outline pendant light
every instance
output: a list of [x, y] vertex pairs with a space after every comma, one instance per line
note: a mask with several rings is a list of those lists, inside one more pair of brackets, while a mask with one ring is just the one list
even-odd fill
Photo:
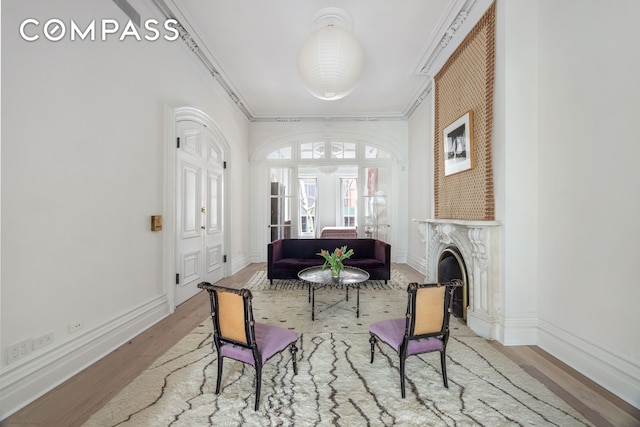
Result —
[[364, 53], [359, 43], [350, 30], [348, 14], [340, 9], [324, 9], [316, 14], [313, 24], [315, 28], [302, 45], [298, 58], [298, 70], [304, 84], [308, 91], [314, 96], [323, 100], [335, 100], [343, 98], [353, 91], [363, 73], [365, 61]]

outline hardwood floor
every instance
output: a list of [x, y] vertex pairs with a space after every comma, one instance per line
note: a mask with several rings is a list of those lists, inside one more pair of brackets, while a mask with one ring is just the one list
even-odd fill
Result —
[[[81, 426], [85, 421], [149, 366], [156, 358], [163, 354], [209, 315], [209, 302], [206, 293], [200, 293], [178, 307], [174, 313], [114, 351], [107, 356], [0, 423], [1, 427], [33, 427], [37, 426], [58, 427]], [[625, 427], [640, 426], [640, 411], [610, 393], [542, 350], [535, 346], [518, 346], [506, 347], [492, 341], [492, 345], [566, 401], [596, 426], [606, 426]], [[251, 265], [234, 275], [221, 281], [222, 285], [239, 288], [251, 278], [256, 271], [266, 269], [266, 264]], [[425, 276], [405, 264], [394, 264], [394, 268], [401, 272], [409, 281], [421, 282]]]

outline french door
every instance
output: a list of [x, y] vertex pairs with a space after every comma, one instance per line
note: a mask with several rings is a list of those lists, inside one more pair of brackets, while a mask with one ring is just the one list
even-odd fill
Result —
[[292, 218], [292, 209], [295, 204], [294, 196], [296, 189], [295, 187], [297, 183], [293, 178], [295, 169], [287, 167], [275, 167], [270, 169], [269, 196], [269, 219], [270, 241], [285, 238], [298, 237], [292, 235], [292, 231], [297, 229], [296, 219]]
[[391, 182], [390, 171], [389, 167], [379, 166], [374, 167], [361, 167], [361, 181], [363, 184], [362, 199], [363, 207], [362, 211], [363, 215], [361, 222], [363, 226], [364, 237], [377, 239], [389, 242], [390, 221], [389, 202], [388, 198], [389, 194], [389, 183]]
[[175, 300], [176, 306], [194, 296], [199, 290], [196, 285], [204, 280], [213, 284], [224, 277], [224, 263], [223, 195], [224, 164], [223, 151], [213, 135], [203, 124], [193, 121], [186, 120], [177, 122], [176, 133], [178, 137], [176, 175], [176, 234], [176, 277]]

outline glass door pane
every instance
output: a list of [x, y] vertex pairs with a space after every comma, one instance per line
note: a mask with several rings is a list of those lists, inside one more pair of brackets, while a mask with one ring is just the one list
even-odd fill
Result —
[[385, 241], [387, 240], [388, 230], [390, 226], [387, 207], [388, 201], [388, 187], [390, 180], [389, 167], [368, 167], [364, 169], [365, 180], [364, 197], [364, 236]]
[[291, 202], [292, 182], [291, 180], [292, 172], [291, 168], [270, 168], [270, 198], [269, 202], [270, 206], [270, 217], [269, 224], [271, 241], [279, 239], [291, 237]]
[[300, 237], [315, 237], [316, 230], [315, 223], [316, 225], [317, 185], [317, 178], [300, 178], [298, 183], [299, 187], [299, 193], [300, 215], [299, 221], [300, 227]]
[[357, 226], [357, 179], [353, 178], [340, 178], [341, 200], [341, 225], [350, 227]]

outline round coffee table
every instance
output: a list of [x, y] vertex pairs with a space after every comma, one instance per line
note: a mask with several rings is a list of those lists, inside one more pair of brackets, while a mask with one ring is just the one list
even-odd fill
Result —
[[355, 287], [357, 291], [356, 315], [359, 319], [359, 296], [360, 284], [369, 279], [369, 273], [359, 268], [349, 266], [345, 266], [337, 281], [331, 276], [331, 269], [322, 269], [322, 266], [315, 266], [301, 270], [298, 274], [298, 278], [309, 284], [309, 297], [312, 307], [311, 306], [312, 321], [315, 321], [315, 290], [329, 286], [344, 286], [346, 290], [346, 299], [348, 302], [348, 293], [349, 287]]

